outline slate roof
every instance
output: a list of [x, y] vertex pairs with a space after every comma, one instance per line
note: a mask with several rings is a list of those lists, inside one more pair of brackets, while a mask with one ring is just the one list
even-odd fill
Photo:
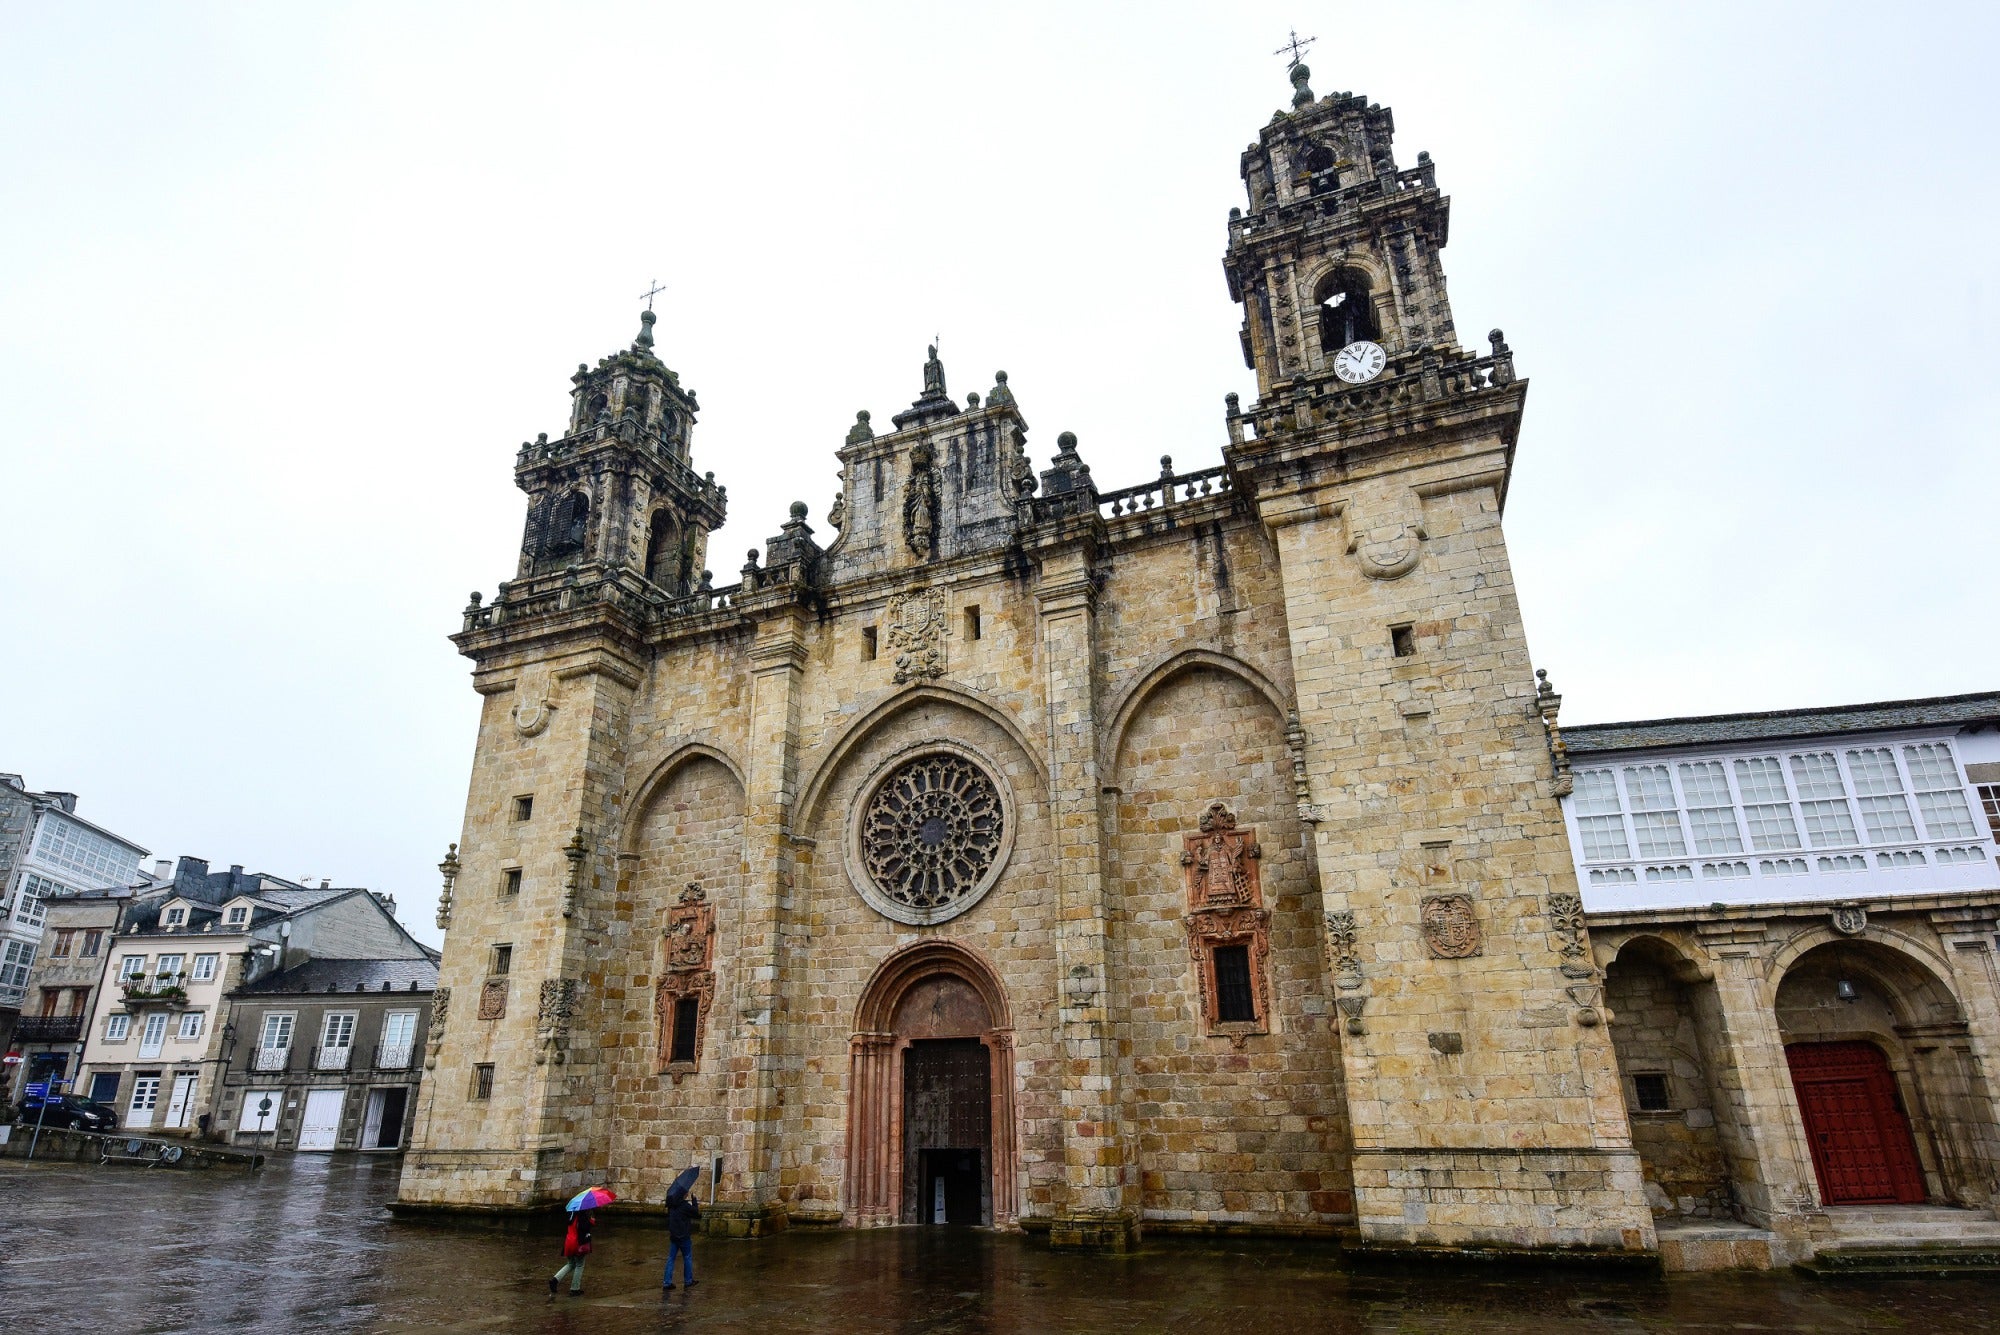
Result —
[[436, 987], [439, 974], [438, 960], [427, 956], [415, 959], [314, 959], [265, 977], [237, 989], [238, 995], [379, 992], [402, 992], [428, 993]]
[[1867, 704], [1562, 727], [1562, 735], [1572, 755], [1677, 746], [1722, 745], [1851, 733], [2000, 722], [2000, 691]]

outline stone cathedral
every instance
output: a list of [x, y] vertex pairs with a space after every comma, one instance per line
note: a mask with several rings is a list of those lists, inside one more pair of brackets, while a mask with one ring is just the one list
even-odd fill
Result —
[[1501, 334], [1462, 344], [1440, 266], [1450, 211], [1427, 154], [1398, 165], [1389, 111], [1353, 95], [1315, 96], [1295, 63], [1292, 101], [1241, 155], [1246, 207], [1230, 210], [1224, 268], [1258, 398], [1227, 397], [1219, 464], [1101, 484], [1072, 433], [1040, 453], [1008, 378], [956, 399], [933, 348], [917, 398], [883, 424], [860, 412], [837, 451], [842, 491], [819, 529], [802, 504], [726, 586], [704, 569], [728, 496], [693, 450], [697, 397], [656, 354], [649, 311], [631, 347], [575, 371], [567, 429], [522, 446], [514, 470], [528, 507], [518, 569], [489, 602], [475, 594], [455, 638], [484, 700], [462, 838], [444, 864], [447, 939], [402, 1207], [544, 1207], [600, 1180], [642, 1206], [692, 1163], [712, 1220], [743, 1235], [802, 1225], [982, 1223], [1046, 1233], [1054, 1246], [1122, 1248], [1149, 1229], [1338, 1232], [1379, 1247], [1548, 1247], [1643, 1253], [1655, 1247], [1558, 803], [1564, 784], [1529, 658], [1501, 526], [1526, 390]]

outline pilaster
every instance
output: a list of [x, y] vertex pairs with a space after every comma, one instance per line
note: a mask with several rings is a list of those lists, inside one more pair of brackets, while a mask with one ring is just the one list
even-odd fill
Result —
[[1056, 938], [1059, 969], [1058, 1019], [1064, 1061], [1061, 1091], [1064, 1191], [1049, 1230], [1053, 1247], [1125, 1250], [1139, 1233], [1137, 1168], [1130, 1139], [1120, 1126], [1116, 1087], [1116, 1021], [1111, 1011], [1096, 712], [1096, 626], [1089, 542], [1081, 541], [1045, 551], [1036, 590], [1048, 731], [1049, 775], [1055, 836], [1059, 915]]

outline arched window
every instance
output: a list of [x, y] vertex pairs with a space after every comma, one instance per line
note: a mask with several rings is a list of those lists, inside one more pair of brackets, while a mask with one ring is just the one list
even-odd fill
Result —
[[572, 491], [558, 499], [552, 509], [550, 522], [545, 536], [544, 554], [551, 558], [579, 555], [584, 551], [589, 511], [588, 498], [580, 491]]
[[1318, 299], [1320, 315], [1320, 341], [1322, 354], [1328, 358], [1345, 346], [1356, 341], [1380, 342], [1380, 331], [1371, 297], [1369, 279], [1355, 269], [1343, 268], [1337, 270], [1321, 284]]
[[1304, 167], [1308, 181], [1309, 194], [1316, 195], [1337, 190], [1340, 182], [1336, 156], [1332, 149], [1322, 144], [1315, 144], [1305, 156]]
[[647, 579], [659, 586], [674, 592], [681, 592], [681, 557], [678, 531], [668, 511], [663, 509], [655, 512], [650, 520], [645, 566]]

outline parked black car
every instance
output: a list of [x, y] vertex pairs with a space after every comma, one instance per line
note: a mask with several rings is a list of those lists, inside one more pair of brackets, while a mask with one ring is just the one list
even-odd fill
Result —
[[48, 1101], [44, 1111], [43, 1100], [32, 1098], [23, 1099], [17, 1122], [33, 1124], [38, 1120], [46, 1128], [72, 1127], [93, 1132], [110, 1132], [117, 1129], [119, 1118], [114, 1109], [79, 1095], [60, 1095]]

